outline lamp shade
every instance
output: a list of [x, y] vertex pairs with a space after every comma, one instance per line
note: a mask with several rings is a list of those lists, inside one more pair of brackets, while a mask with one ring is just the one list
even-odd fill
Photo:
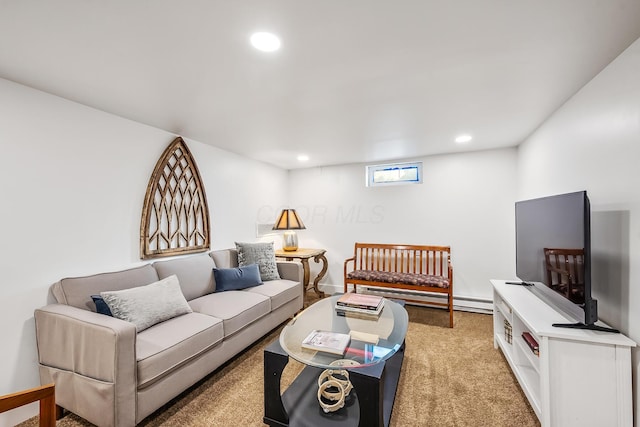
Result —
[[306, 229], [306, 228], [296, 213], [295, 209], [283, 209], [272, 229], [275, 230], [295, 230]]

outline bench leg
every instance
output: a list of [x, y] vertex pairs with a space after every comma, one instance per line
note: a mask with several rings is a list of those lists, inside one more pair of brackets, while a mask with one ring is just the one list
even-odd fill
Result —
[[[349, 282], [348, 284], [345, 280], [344, 284], [344, 288], [343, 290], [345, 294], [348, 293], [349, 287]], [[353, 293], [356, 293], [357, 291], [357, 285], [355, 284], [351, 284], [353, 287]]]
[[450, 317], [450, 328], [453, 328], [453, 295], [450, 293], [448, 297], [449, 307], [448, 306]]

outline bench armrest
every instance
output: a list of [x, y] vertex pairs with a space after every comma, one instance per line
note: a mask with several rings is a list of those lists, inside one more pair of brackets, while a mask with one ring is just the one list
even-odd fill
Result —
[[344, 266], [346, 272], [346, 270], [347, 266], [349, 262], [354, 262], [355, 260], [355, 256], [350, 258], [349, 258], [344, 261]]
[[350, 262], [354, 263], [354, 269], [355, 267], [355, 256], [354, 256], [350, 258], [349, 258], [344, 261], [343, 285], [343, 289], [344, 293], [347, 293], [347, 280], [346, 282], [347, 277], [347, 273], [348, 265]]

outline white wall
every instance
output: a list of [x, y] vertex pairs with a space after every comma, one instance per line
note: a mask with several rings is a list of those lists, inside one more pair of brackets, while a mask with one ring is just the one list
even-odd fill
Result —
[[[600, 318], [623, 331], [635, 341], [640, 342], [640, 188], [640, 89], [640, 43], [639, 39], [562, 107], [521, 146], [518, 153], [518, 195], [522, 199], [572, 191], [587, 190], [592, 206], [592, 233], [593, 285], [599, 304]], [[640, 352], [633, 350], [634, 389], [640, 372]], [[634, 395], [636, 426], [640, 413], [640, 402], [636, 391]]]
[[[39, 385], [33, 315], [34, 309], [47, 304], [48, 286], [63, 277], [88, 274], [131, 267], [139, 263], [139, 229], [143, 200], [149, 178], [158, 158], [175, 136], [166, 132], [108, 114], [0, 79], [0, 145], [2, 149], [0, 223], [3, 227], [0, 249], [3, 278], [0, 282], [0, 320], [2, 349], [0, 353], [0, 395]], [[254, 241], [256, 216], [263, 206], [282, 205], [286, 199], [286, 171], [193, 141], [187, 140], [204, 182], [211, 216], [211, 239], [213, 248], [231, 247], [235, 240]], [[34, 414], [37, 409], [32, 406], [22, 411], [18, 410], [0, 416], [0, 425], [13, 425]]]
[[329, 271], [323, 283], [343, 287], [343, 261], [353, 255], [354, 242], [450, 245], [454, 267], [454, 295], [488, 299], [492, 297], [489, 279], [514, 277], [515, 271], [513, 209], [516, 187], [516, 149], [496, 150], [426, 157], [414, 160], [423, 160], [424, 184], [370, 188], [365, 186], [365, 164], [347, 165], [290, 171], [290, 205], [299, 211], [308, 230], [299, 233], [300, 246], [326, 248], [329, 262]]

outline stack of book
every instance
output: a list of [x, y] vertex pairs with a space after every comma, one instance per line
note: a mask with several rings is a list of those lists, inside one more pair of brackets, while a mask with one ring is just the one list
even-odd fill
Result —
[[523, 331], [522, 336], [524, 340], [527, 344], [533, 353], [537, 356], [539, 356], [539, 347], [538, 343], [529, 332], [524, 332]]
[[337, 315], [370, 318], [377, 318], [380, 314], [384, 306], [384, 298], [378, 296], [353, 293], [348, 293], [343, 295], [337, 300], [335, 309]]

